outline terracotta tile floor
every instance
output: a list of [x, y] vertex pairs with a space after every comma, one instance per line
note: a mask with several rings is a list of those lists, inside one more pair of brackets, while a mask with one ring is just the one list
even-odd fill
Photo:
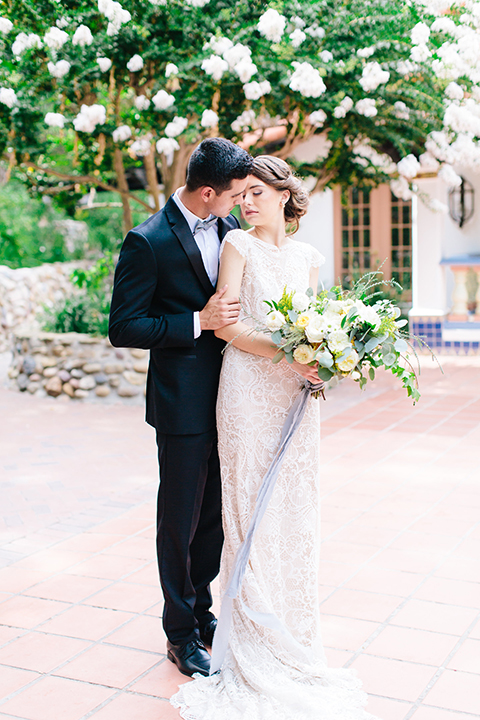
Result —
[[[421, 402], [414, 408], [386, 373], [364, 394], [348, 380], [329, 392], [322, 410], [323, 551], [320, 590], [326, 651], [330, 664], [356, 668], [370, 696], [368, 710], [384, 720], [466, 720], [480, 717], [480, 358], [444, 358], [444, 377], [428, 359], [423, 361]], [[15, 720], [168, 720], [180, 717], [167, 700], [184, 678], [165, 657], [165, 639], [159, 618], [163, 609], [154, 556], [154, 520], [157, 472], [153, 430], [144, 424], [141, 407], [83, 405], [14, 394], [1, 388], [0, 397], [0, 717]]]

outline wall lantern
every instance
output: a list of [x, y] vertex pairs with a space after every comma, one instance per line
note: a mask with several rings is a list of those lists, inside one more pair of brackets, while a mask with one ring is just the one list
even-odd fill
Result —
[[473, 216], [474, 210], [474, 189], [469, 181], [462, 177], [462, 181], [459, 186], [451, 189], [448, 194], [448, 204], [450, 217], [458, 224], [460, 228]]

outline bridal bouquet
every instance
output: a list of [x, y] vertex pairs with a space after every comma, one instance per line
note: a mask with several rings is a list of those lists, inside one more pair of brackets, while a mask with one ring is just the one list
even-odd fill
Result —
[[315, 296], [310, 287], [305, 293], [284, 291], [280, 300], [265, 300], [270, 309], [267, 315], [267, 323], [264, 331], [269, 332], [273, 342], [279, 349], [273, 360], [278, 363], [284, 356], [291, 364], [294, 360], [302, 364], [318, 364], [318, 375], [321, 380], [327, 381], [335, 377], [351, 376], [363, 389], [369, 379], [374, 381], [376, 368], [384, 367], [399, 377], [414, 403], [420, 398], [417, 374], [405, 354], [409, 349], [415, 354], [411, 342], [413, 338], [403, 329], [408, 321], [400, 319], [401, 311], [390, 299], [379, 299], [373, 304], [366, 303], [376, 296], [368, 293], [378, 281], [377, 273], [367, 273], [350, 291], [336, 286]]

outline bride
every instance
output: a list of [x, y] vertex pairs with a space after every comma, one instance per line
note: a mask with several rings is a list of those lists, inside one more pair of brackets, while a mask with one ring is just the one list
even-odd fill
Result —
[[[318, 577], [320, 542], [320, 444], [319, 401], [311, 397], [304, 418], [287, 452], [270, 503], [255, 536], [241, 590], [234, 602], [228, 650], [220, 672], [208, 677], [195, 676], [194, 681], [181, 686], [171, 701], [186, 720], [374, 720], [364, 709], [367, 698], [352, 671], [327, 669], [320, 631]], [[225, 351], [217, 405], [217, 418], [222, 479], [224, 543], [220, 576], [221, 587], [224, 591], [236, 553], [250, 524], [257, 493], [279, 441], [283, 423], [305, 380], [319, 382], [314, 366], [271, 362], [277, 351], [267, 334], [252, 333], [253, 317], [265, 321], [268, 308], [263, 300], [280, 298], [284, 288], [301, 292], [317, 287], [318, 269], [324, 259], [312, 246], [294, 240], [285, 230], [295, 231], [308, 206], [308, 196], [285, 162], [272, 156], [256, 157], [241, 204], [243, 216], [252, 227], [250, 231], [232, 230], [223, 238], [218, 285], [228, 285], [228, 295], [240, 296], [245, 317], [241, 322], [223, 328], [215, 333], [230, 343]], [[276, 622], [261, 623], [265, 616], [274, 616]]]

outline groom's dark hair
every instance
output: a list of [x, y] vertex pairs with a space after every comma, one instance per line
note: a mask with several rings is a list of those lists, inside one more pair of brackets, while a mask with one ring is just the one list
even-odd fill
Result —
[[250, 174], [253, 164], [253, 158], [244, 150], [227, 139], [219, 138], [204, 139], [191, 155], [187, 170], [186, 185], [188, 190], [192, 192], [203, 186], [212, 187], [218, 195], [230, 188], [232, 180], [245, 178]]

